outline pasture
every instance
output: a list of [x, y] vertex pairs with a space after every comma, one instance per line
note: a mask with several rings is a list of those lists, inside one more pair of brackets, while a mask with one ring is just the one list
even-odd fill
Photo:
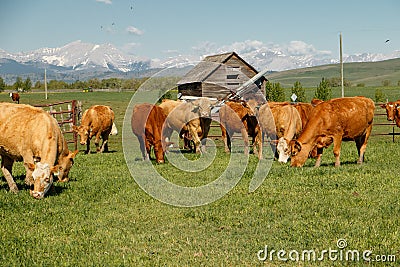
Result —
[[[399, 176], [400, 136], [393, 143], [390, 137], [371, 137], [365, 154], [365, 165], [356, 165], [357, 151], [354, 143], [343, 142], [341, 157], [342, 167], [333, 167], [334, 159], [331, 147], [324, 152], [321, 168], [313, 168], [314, 160], [308, 160], [304, 168], [294, 168], [274, 162], [264, 182], [255, 192], [249, 193], [249, 183], [258, 160], [253, 154], [242, 178], [234, 189], [217, 201], [205, 206], [185, 208], [171, 206], [157, 201], [143, 191], [131, 176], [125, 162], [120, 135], [109, 138], [110, 153], [84, 155], [82, 145], [70, 173], [70, 183], [55, 183], [54, 192], [41, 200], [33, 200], [23, 182], [25, 173], [21, 162], [14, 165], [13, 174], [21, 191], [17, 194], [10, 193], [3, 177], [0, 182], [0, 266], [264, 266], [366, 266], [395, 266], [400, 260], [400, 200], [399, 196], [400, 182]], [[115, 113], [117, 127], [121, 131], [125, 110], [134, 92], [72, 92], [66, 93], [50, 93], [46, 102], [42, 93], [21, 94], [21, 102], [30, 104], [49, 103], [73, 99], [82, 100], [84, 109], [95, 104], [111, 105]], [[223, 147], [218, 147], [216, 159], [208, 169], [197, 173], [179, 171], [168, 163], [154, 166], [165, 178], [177, 184], [195, 186], [207, 183], [228, 164], [229, 158], [223, 151]], [[277, 251], [285, 250], [287, 259], [289, 251], [315, 250], [318, 258], [325, 249], [338, 251], [360, 250], [360, 261], [346, 261], [344, 256], [331, 261], [326, 253], [323, 261], [283, 261], [278, 259]], [[377, 256], [395, 255], [396, 262], [366, 262], [361, 258], [364, 250], [371, 250], [370, 259], [375, 260]], [[256, 254], [267, 246], [269, 251], [276, 250], [272, 260], [260, 261]], [[363, 89], [351, 95], [363, 95], [373, 98], [374, 90]], [[341, 250], [336, 246], [339, 239], [345, 239], [348, 245]], [[0, 100], [10, 102], [8, 94], [1, 93]], [[197, 155], [185, 154], [188, 159], [195, 159]]]

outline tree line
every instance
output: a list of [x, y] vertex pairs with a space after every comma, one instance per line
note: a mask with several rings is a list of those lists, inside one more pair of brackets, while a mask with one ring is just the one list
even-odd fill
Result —
[[[77, 80], [69, 83], [64, 81], [58, 80], [51, 80], [47, 82], [47, 90], [64, 89], [85, 89], [89, 88], [98, 89], [131, 89], [136, 90], [140, 87], [142, 83], [149, 78], [135, 78], [127, 79], [115, 78], [101, 79], [94, 78], [86, 81]], [[5, 84], [4, 79], [0, 76], [0, 91], [9, 90], [24, 92], [28, 92], [34, 90], [45, 90], [45, 83], [41, 81], [37, 81], [33, 84], [29, 76], [25, 81], [21, 77], [17, 77], [15, 83], [10, 85]]]

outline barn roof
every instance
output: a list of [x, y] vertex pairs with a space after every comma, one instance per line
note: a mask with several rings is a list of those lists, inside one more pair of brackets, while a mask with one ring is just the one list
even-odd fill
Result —
[[232, 56], [236, 56], [239, 59], [244, 63], [256, 73], [259, 72], [253, 67], [241, 58], [237, 53], [233, 52], [227, 53], [208, 56], [206, 57], [200, 62], [191, 70], [177, 83], [178, 85], [199, 82], [203, 82], [213, 73], [221, 66], [225, 64]]

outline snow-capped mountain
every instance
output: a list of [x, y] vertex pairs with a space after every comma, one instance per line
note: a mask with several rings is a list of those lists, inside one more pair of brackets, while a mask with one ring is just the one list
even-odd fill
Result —
[[[329, 64], [338, 63], [337, 55], [333, 56], [331, 51], [324, 51], [318, 50], [312, 45], [299, 41], [293, 41], [288, 44], [279, 45], [271, 43], [267, 44], [254, 40], [247, 40], [243, 42], [236, 42], [229, 45], [221, 46], [208, 42], [195, 47], [187, 54], [178, 54], [162, 59], [147, 59], [134, 56], [125, 53], [111, 44], [93, 44], [76, 41], [58, 48], [43, 48], [28, 52], [10, 53], [0, 48], [0, 75], [6, 75], [6, 81], [11, 82], [16, 76], [29, 77], [34, 80], [42, 79], [45, 67], [49, 79], [62, 79], [68, 81], [73, 81], [77, 79], [103, 78], [112, 76], [121, 77], [146, 75], [155, 68], [162, 68], [176, 66], [185, 66], [195, 64], [208, 55], [234, 51], [246, 61], [259, 70], [268, 69], [272, 71], [278, 71]], [[380, 61], [400, 57], [400, 51], [395, 51], [390, 54], [370, 54], [366, 53], [353, 55], [344, 55], [344, 62], [357, 62]]]
[[84, 43], [80, 41], [76, 41], [59, 48], [43, 48], [28, 52], [12, 54], [8, 53], [3, 50], [0, 50], [0, 58], [5, 58], [14, 60], [17, 62], [28, 64], [33, 62], [46, 64], [61, 67], [70, 68], [74, 70], [86, 70], [96, 68], [101, 68], [114, 71], [127, 72], [137, 70], [138, 67], [142, 66], [146, 68], [148, 67], [145, 60], [124, 54], [111, 44], [96, 44]]

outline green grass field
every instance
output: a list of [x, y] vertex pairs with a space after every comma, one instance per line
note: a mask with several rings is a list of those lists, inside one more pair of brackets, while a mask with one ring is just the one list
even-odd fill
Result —
[[[186, 208], [171, 206], [155, 200], [141, 189], [130, 174], [124, 158], [120, 134], [110, 137], [110, 153], [84, 155], [82, 146], [70, 174], [70, 183], [55, 183], [55, 191], [40, 201], [29, 196], [29, 190], [23, 185], [24, 171], [21, 162], [14, 165], [13, 173], [21, 190], [18, 194], [9, 193], [6, 181], [2, 178], [0, 185], [0, 266], [272, 266], [397, 266], [400, 259], [400, 200], [399, 195], [400, 183], [397, 160], [400, 155], [400, 136], [393, 143], [390, 137], [372, 137], [367, 148], [365, 164], [356, 165], [357, 151], [354, 143], [343, 143], [341, 158], [342, 166], [338, 168], [333, 167], [334, 160], [331, 147], [325, 151], [320, 168], [313, 168], [314, 160], [308, 160], [304, 168], [294, 168], [274, 162], [262, 185], [255, 192], [249, 193], [248, 187], [258, 160], [253, 154], [242, 178], [234, 189], [217, 201], [205, 206]], [[34, 104], [74, 99], [82, 100], [85, 109], [94, 104], [104, 104], [111, 105], [116, 115], [117, 128], [121, 129], [126, 108], [133, 92], [112, 93], [102, 92], [77, 93], [51, 93], [46, 102], [42, 93], [22, 94], [20, 102]], [[170, 164], [154, 165], [158, 172], [174, 183], [189, 186], [196, 186], [210, 182], [228, 164], [229, 156], [219, 147], [213, 164], [203, 172], [187, 173], [177, 170]], [[359, 261], [331, 260], [325, 255], [324, 261], [280, 261], [276, 251], [272, 260], [260, 261], [256, 254], [266, 246], [270, 250], [284, 250], [293, 257], [297, 255], [292, 251], [315, 250], [318, 258], [323, 250], [360, 251]], [[397, 262], [365, 262], [361, 255], [364, 250], [373, 251], [369, 257], [395, 255]], [[346, 248], [340, 250], [337, 245], [338, 239], [346, 239]], [[0, 101], [10, 101], [7, 94], [1, 93]], [[186, 158], [193, 159], [198, 156], [188, 154]]]

